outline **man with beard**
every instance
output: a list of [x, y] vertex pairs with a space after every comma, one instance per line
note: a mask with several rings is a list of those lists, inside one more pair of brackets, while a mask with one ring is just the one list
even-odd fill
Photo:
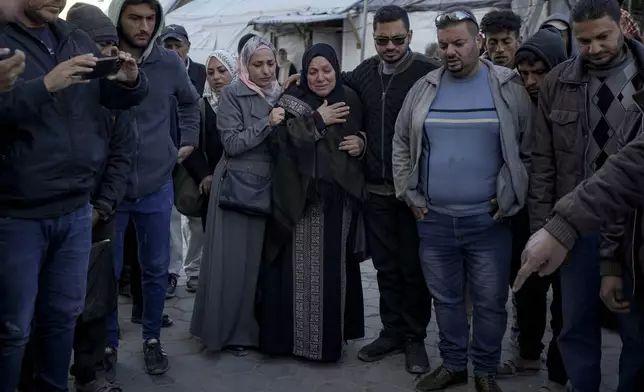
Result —
[[411, 51], [409, 47], [412, 37], [408, 14], [402, 8], [395, 6], [385, 6], [380, 8], [374, 16], [374, 40], [378, 55], [366, 60], [353, 71], [343, 75], [344, 81], [359, 94], [365, 113], [365, 129], [368, 141], [364, 162], [365, 177], [370, 195], [365, 207], [366, 228], [373, 264], [378, 272], [377, 277], [380, 294], [380, 313], [383, 329], [377, 339], [360, 350], [357, 358], [367, 362], [377, 361], [391, 354], [404, 352], [406, 356], [406, 370], [411, 373], [424, 373], [429, 371], [429, 363], [424, 344], [426, 328], [431, 316], [431, 303], [427, 288], [423, 280], [418, 255], [418, 235], [413, 216], [405, 204], [396, 199], [391, 166], [392, 152], [391, 148], [395, 122], [405, 97], [412, 85], [436, 67], [427, 57]]
[[521, 43], [521, 30], [522, 22], [520, 17], [510, 10], [495, 10], [487, 13], [481, 20], [481, 31], [484, 35], [485, 45], [487, 52], [487, 57], [496, 65], [514, 69], [514, 58], [517, 50]]
[[[420, 237], [421, 263], [425, 279], [432, 295], [440, 336], [439, 349], [444, 363], [416, 385], [417, 391], [433, 391], [468, 383], [468, 354], [473, 360], [476, 392], [501, 392], [495, 378], [500, 359], [507, 320], [506, 306], [511, 263], [512, 231], [508, 219], [523, 209], [527, 195], [530, 146], [529, 124], [531, 110], [529, 98], [524, 88], [513, 80], [517, 76], [514, 71], [479, 58], [480, 41], [478, 24], [470, 9], [456, 9], [437, 16], [436, 25], [444, 66], [418, 81], [409, 92], [397, 119], [393, 141], [393, 174], [397, 197], [406, 203], [416, 218]], [[474, 307], [471, 345], [463, 291], [467, 281]]]
[[[176, 53], [163, 48], [156, 43], [155, 37], [161, 31], [163, 13], [160, 3], [155, 0], [115, 0], [110, 5], [108, 14], [116, 26], [119, 34], [120, 48], [131, 54], [138, 62], [150, 81], [150, 95], [133, 110], [137, 128], [137, 145], [125, 198], [117, 209], [117, 236], [115, 250], [117, 254], [117, 275], [120, 275], [123, 253], [123, 238], [129, 218], [133, 219], [136, 229], [142, 280], [143, 306], [142, 322], [143, 348], [146, 371], [150, 374], [156, 375], [165, 373], [169, 367], [167, 356], [161, 347], [160, 338], [170, 259], [170, 222], [173, 203], [172, 171], [177, 161], [181, 162], [191, 153], [198, 142], [200, 121], [198, 102], [199, 97], [187, 74], [184, 64]], [[112, 366], [116, 361], [118, 317], [114, 313], [110, 331], [110, 336], [106, 353], [106, 361]], [[174, 125], [172, 112], [178, 110], [181, 141], [178, 156], [171, 135]]]
[[[641, 124], [641, 114], [632, 95], [643, 87], [644, 48], [632, 40], [625, 40], [619, 25], [621, 14], [620, 8], [615, 0], [579, 0], [572, 8], [573, 31], [579, 44], [579, 55], [553, 69], [542, 82], [536, 121], [536, 142], [533, 159], [530, 199], [530, 217], [533, 230], [537, 230], [545, 224], [556, 228], [557, 219], [551, 218], [554, 206], [558, 199], [570, 192], [580, 183], [601, 168], [610, 155], [616, 153], [626, 135]], [[601, 383], [601, 331], [598, 317], [599, 305], [595, 299], [601, 287], [600, 270], [604, 274], [614, 273], [610, 266], [614, 261], [623, 229], [622, 223], [605, 225], [603, 232], [596, 231], [579, 239], [572, 250], [567, 262], [560, 270], [562, 296], [563, 326], [558, 344], [574, 391], [593, 392], [598, 391]]]
[[[557, 344], [557, 339], [562, 328], [561, 289], [558, 274], [550, 277], [533, 276], [521, 291], [515, 293], [515, 301], [518, 331], [519, 329], [518, 343], [519, 353], [501, 366], [498, 372], [498, 377], [507, 377], [539, 371], [541, 367], [542, 341], [545, 330], [547, 317], [547, 292], [552, 285], [553, 297], [551, 308], [551, 324], [553, 335], [549, 345], [547, 356], [548, 379], [539, 392], [565, 392], [565, 385], [568, 380]], [[558, 32], [548, 29], [541, 29], [521, 45], [516, 54], [514, 63], [535, 108], [538, 100], [539, 90], [546, 75], [557, 65], [567, 60], [566, 44]], [[515, 249], [513, 244], [513, 264], [511, 280], [514, 281], [520, 265], [520, 255], [528, 239], [530, 231], [528, 227], [528, 234], [523, 242]], [[517, 231], [513, 229], [513, 235], [516, 236]], [[528, 208], [531, 203], [528, 198]]]
[[[422, 276], [418, 254], [418, 234], [414, 217], [405, 203], [396, 199], [391, 164], [393, 139], [395, 122], [406, 95], [415, 82], [436, 68], [436, 64], [426, 56], [410, 51], [410, 45], [413, 33], [410, 29], [409, 17], [406, 11], [397, 6], [383, 6], [374, 15], [374, 41], [378, 55], [365, 60], [353, 71], [342, 74], [343, 81], [358, 93], [364, 108], [365, 130], [368, 142], [363, 162], [369, 197], [364, 208], [367, 239], [377, 276], [380, 298], [380, 315], [383, 327], [378, 338], [358, 351], [358, 358], [366, 362], [373, 362], [404, 351], [407, 372], [421, 374], [429, 371], [429, 362], [425, 348], [426, 328], [431, 316], [431, 300]], [[299, 74], [289, 78], [284, 88], [299, 79]]]
[[92, 212], [90, 194], [94, 188], [96, 175], [105, 161], [109, 142], [104, 131], [104, 109], [127, 109], [142, 102], [148, 91], [147, 80], [130, 54], [119, 52], [121, 66], [116, 75], [106, 79], [85, 80], [82, 75], [92, 72], [100, 54], [93, 41], [84, 33], [57, 17], [66, 4], [60, 0], [24, 0], [17, 17], [18, 21], [7, 23], [0, 34], [0, 47], [23, 51], [27, 56], [26, 71], [10, 91], [0, 93], [0, 120], [2, 124], [0, 172], [0, 256], [0, 372], [0, 392], [15, 392], [18, 382], [21, 363], [34, 319], [32, 338], [35, 352], [35, 382], [38, 390], [67, 391], [67, 378], [76, 322], [84, 304], [91, 245]]

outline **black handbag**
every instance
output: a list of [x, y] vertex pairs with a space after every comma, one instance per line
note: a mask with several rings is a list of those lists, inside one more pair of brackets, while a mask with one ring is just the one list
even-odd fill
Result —
[[[175, 208], [183, 215], [189, 217], [201, 217], [208, 202], [207, 196], [203, 195], [199, 188], [199, 183], [186, 169], [182, 163], [177, 163], [174, 168], [172, 175], [173, 179], [174, 201]], [[205, 103], [201, 98], [199, 101], [201, 117], [201, 137], [202, 143], [205, 143]], [[196, 149], [186, 159], [185, 163], [192, 159], [195, 159], [197, 154], [203, 154], [202, 150]]]
[[248, 170], [233, 169], [229, 167], [229, 162], [226, 158], [225, 165], [225, 171], [221, 179], [219, 198], [219, 207], [224, 210], [229, 210], [248, 215], [254, 215], [263, 216], [271, 214], [272, 198], [272, 180], [268, 177], [253, 173]]

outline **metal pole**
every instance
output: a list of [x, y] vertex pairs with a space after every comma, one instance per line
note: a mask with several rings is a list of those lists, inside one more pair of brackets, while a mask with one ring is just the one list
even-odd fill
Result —
[[368, 0], [364, 0], [363, 5], [362, 26], [361, 49], [360, 55], [360, 59], [361, 63], [364, 60], [365, 56], [365, 50], [367, 33], [368, 13]]

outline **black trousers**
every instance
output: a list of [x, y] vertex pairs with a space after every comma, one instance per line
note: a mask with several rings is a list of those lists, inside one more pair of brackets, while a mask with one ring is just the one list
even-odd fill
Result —
[[[82, 314], [78, 319], [75, 330], [74, 343], [74, 363], [69, 371], [79, 383], [87, 383], [96, 379], [96, 372], [100, 367], [107, 341], [109, 314], [96, 318], [84, 323]], [[36, 387], [33, 379], [34, 369], [34, 356], [33, 347], [30, 341], [27, 347], [23, 359], [19, 392], [36, 392]], [[109, 238], [113, 243], [115, 236], [115, 218], [105, 222], [97, 222], [92, 231], [92, 242], [99, 242]]]
[[[557, 272], [551, 275], [542, 277], [535, 273], [528, 278], [520, 291], [515, 294], [517, 321], [519, 332], [519, 343], [520, 357], [527, 360], [539, 360], [544, 347], [542, 342], [547, 322], [547, 293], [551, 286], [553, 290], [553, 299], [550, 307], [551, 317], [550, 325], [554, 336], [550, 342], [546, 361], [549, 380], [562, 384], [566, 383], [568, 379], [558, 347], [557, 340], [563, 326], [561, 287], [559, 273]], [[512, 218], [513, 238], [513, 253], [510, 286], [516, 277], [521, 266], [521, 254], [530, 237], [530, 231], [527, 210], [525, 208]]]
[[421, 269], [419, 257], [419, 240], [415, 218], [406, 204], [391, 196], [370, 195], [365, 207], [365, 220], [368, 245], [376, 271], [380, 295], [380, 315], [383, 326], [382, 336], [400, 340], [423, 340], [426, 336], [426, 329], [431, 317], [431, 299]]
[[124, 244], [123, 267], [119, 284], [122, 287], [129, 286], [132, 298], [133, 306], [138, 305], [142, 305], [142, 286], [140, 265], [138, 259], [138, 247], [135, 227], [133, 221], [130, 220], [126, 229]]

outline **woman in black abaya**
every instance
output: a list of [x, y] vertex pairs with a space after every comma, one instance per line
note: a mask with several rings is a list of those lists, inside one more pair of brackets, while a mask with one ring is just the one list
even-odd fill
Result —
[[264, 260], [259, 280], [257, 316], [260, 326], [260, 351], [272, 355], [292, 355], [318, 361], [337, 361], [342, 355], [345, 341], [362, 337], [364, 333], [362, 287], [355, 239], [358, 223], [360, 202], [366, 196], [360, 159], [365, 149], [365, 138], [362, 132], [362, 109], [356, 93], [342, 84], [337, 56], [332, 48], [325, 44], [316, 44], [304, 54], [300, 84], [290, 87], [277, 103], [286, 111], [286, 119], [272, 131], [270, 143], [274, 163], [272, 171], [273, 185], [273, 212], [266, 229], [264, 249]]

